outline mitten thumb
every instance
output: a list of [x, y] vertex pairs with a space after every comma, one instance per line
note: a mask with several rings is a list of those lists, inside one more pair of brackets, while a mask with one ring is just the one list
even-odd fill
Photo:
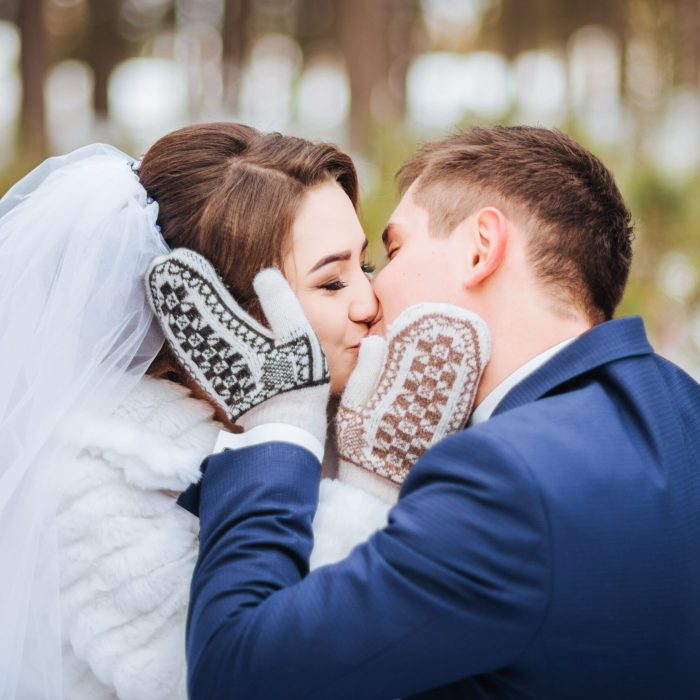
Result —
[[277, 341], [282, 342], [296, 336], [310, 332], [310, 325], [295, 294], [287, 281], [279, 270], [274, 268], [266, 268], [257, 273], [253, 281], [253, 286], [258, 297], [262, 310]]
[[369, 336], [361, 341], [357, 365], [350, 376], [341, 400], [341, 407], [360, 409], [366, 405], [376, 390], [386, 359], [387, 345], [385, 339], [379, 336]]

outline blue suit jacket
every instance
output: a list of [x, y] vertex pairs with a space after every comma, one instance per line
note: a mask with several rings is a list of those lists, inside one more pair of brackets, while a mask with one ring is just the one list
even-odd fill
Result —
[[700, 698], [700, 386], [675, 366], [652, 353], [640, 319], [623, 319], [594, 327], [511, 391], [486, 423], [447, 438], [426, 453], [412, 469], [386, 527], [342, 562], [306, 574], [319, 481], [319, 462], [301, 448], [279, 442], [216, 455], [205, 461], [201, 492], [201, 550], [193, 580], [187, 643], [190, 694], [193, 698], [282, 699], [478, 698], [692, 700]]

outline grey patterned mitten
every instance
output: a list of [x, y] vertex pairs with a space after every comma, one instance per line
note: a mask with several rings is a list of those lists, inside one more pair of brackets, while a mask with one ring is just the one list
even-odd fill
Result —
[[490, 334], [485, 322], [476, 314], [460, 307], [441, 303], [421, 303], [407, 308], [389, 325], [386, 339], [372, 336], [362, 341], [357, 366], [351, 375], [341, 401], [336, 420], [340, 479], [363, 488], [390, 502], [396, 500], [399, 488], [412, 465], [429, 447], [445, 436], [462, 428], [470, 416], [482, 374], [490, 356]]
[[262, 270], [254, 279], [254, 287], [271, 330], [259, 323], [240, 307], [230, 294], [210, 263], [200, 255], [188, 249], [177, 249], [167, 255], [154, 260], [146, 276], [147, 295], [168, 341], [180, 363], [212, 400], [222, 408], [233, 422], [239, 421], [247, 428], [261, 422], [280, 422], [298, 426], [314, 434], [323, 446], [326, 432], [326, 409], [329, 393], [329, 376], [327, 364], [319, 342], [289, 285], [277, 269]]

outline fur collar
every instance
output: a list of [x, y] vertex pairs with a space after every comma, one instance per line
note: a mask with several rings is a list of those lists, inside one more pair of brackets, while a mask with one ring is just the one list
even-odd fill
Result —
[[127, 482], [141, 488], [183, 490], [200, 478], [200, 464], [212, 451], [220, 426], [213, 418], [213, 408], [206, 402], [193, 398], [187, 388], [169, 381], [145, 376], [116, 411], [111, 416], [87, 420], [80, 437], [81, 446], [87, 454], [104, 459], [112, 466], [122, 469]]

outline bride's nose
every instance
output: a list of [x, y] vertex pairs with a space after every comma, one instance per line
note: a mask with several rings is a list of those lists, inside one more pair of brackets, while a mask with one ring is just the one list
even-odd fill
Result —
[[355, 296], [350, 303], [349, 316], [353, 322], [371, 324], [378, 312], [378, 302], [369, 279], [365, 278], [359, 285]]

